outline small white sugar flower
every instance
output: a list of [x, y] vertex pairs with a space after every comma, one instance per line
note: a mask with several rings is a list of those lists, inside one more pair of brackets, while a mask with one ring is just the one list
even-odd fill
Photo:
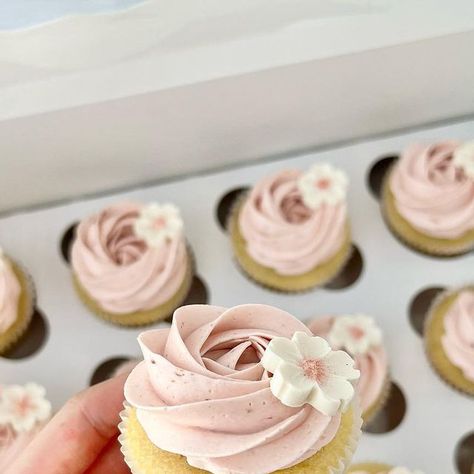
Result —
[[328, 164], [317, 164], [312, 167], [298, 179], [297, 186], [302, 196], [303, 201], [306, 206], [312, 209], [316, 209], [324, 203], [335, 205], [345, 200], [348, 186], [348, 178], [344, 172]]
[[45, 397], [45, 389], [41, 386], [34, 383], [29, 383], [23, 386], [17, 385], [8, 385], [3, 387], [0, 396], [0, 425], [10, 424], [17, 433], [29, 431], [39, 422], [46, 421], [51, 415], [51, 404]]
[[474, 179], [474, 141], [471, 141], [457, 147], [453, 155], [453, 164], [457, 167], [461, 168], [468, 177]]
[[328, 340], [332, 347], [337, 348], [342, 348], [348, 351], [351, 355], [364, 354], [372, 347], [380, 345], [382, 338], [382, 330], [376, 325], [375, 321], [372, 317], [360, 314], [336, 317], [328, 335]]
[[422, 471], [418, 470], [414, 470], [412, 471], [404, 467], [395, 467], [390, 470], [388, 474], [424, 474]]
[[360, 372], [354, 368], [354, 360], [344, 351], [332, 351], [329, 345], [323, 338], [310, 336], [303, 332], [295, 332], [291, 340], [283, 337], [277, 337], [272, 339], [264, 353], [261, 362], [264, 368], [273, 375], [270, 382], [270, 387], [273, 395], [285, 405], [292, 407], [298, 407], [307, 403], [326, 415], [332, 416], [341, 410], [345, 410], [355, 394], [353, 386], [349, 381], [359, 379]]
[[152, 203], [142, 209], [134, 224], [134, 231], [137, 236], [145, 241], [150, 247], [160, 247], [167, 239], [171, 239], [181, 232], [183, 227], [183, 222], [181, 218], [179, 209], [172, 204], [162, 204]]

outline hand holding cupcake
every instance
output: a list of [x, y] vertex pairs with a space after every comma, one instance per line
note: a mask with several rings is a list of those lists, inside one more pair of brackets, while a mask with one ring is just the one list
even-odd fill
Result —
[[231, 215], [230, 230], [235, 257], [243, 270], [255, 281], [270, 288], [281, 291], [303, 291], [331, 280], [342, 268], [350, 254], [351, 242], [346, 203], [348, 180], [343, 172], [327, 164], [317, 164], [304, 173], [297, 170], [282, 171], [257, 183], [246, 199], [238, 204]]
[[405, 242], [416, 249], [435, 255], [453, 255], [466, 252], [474, 248], [474, 143], [463, 144], [451, 141], [447, 141], [427, 146], [415, 145], [408, 147], [394, 166], [385, 182], [383, 196], [383, 208], [386, 219], [392, 230]]
[[347, 466], [355, 446], [361, 422], [357, 407], [352, 400], [354, 392], [352, 382], [358, 378], [358, 371], [353, 368], [354, 361], [343, 351], [332, 351], [322, 338], [314, 337], [305, 325], [284, 311], [266, 305], [242, 305], [228, 309], [212, 306], [194, 305], [181, 307], [175, 312], [171, 328], [147, 331], [138, 338], [145, 358], [133, 371], [125, 384], [125, 396], [129, 405], [123, 414], [121, 441], [126, 460], [134, 473], [205, 472], [218, 473], [277, 472], [294, 473], [303, 472], [342, 473]]
[[75, 286], [81, 298], [92, 311], [107, 320], [122, 325], [138, 325], [150, 323], [168, 317], [173, 311], [186, 297], [190, 287], [193, 274], [193, 262], [183, 234], [183, 223], [177, 208], [172, 205], [123, 203], [108, 207], [99, 213], [91, 216], [82, 221], [77, 228], [75, 240], [72, 247], [71, 260]]

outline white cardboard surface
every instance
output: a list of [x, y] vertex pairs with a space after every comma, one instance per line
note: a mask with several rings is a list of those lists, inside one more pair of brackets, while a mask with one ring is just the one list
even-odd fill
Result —
[[[86, 387], [94, 368], [106, 358], [124, 355], [139, 355], [136, 337], [140, 330], [115, 327], [104, 323], [92, 315], [81, 305], [71, 285], [69, 269], [60, 256], [59, 243], [64, 230], [72, 223], [108, 204], [124, 199], [173, 201], [181, 208], [187, 229], [187, 236], [195, 252], [199, 273], [208, 286], [211, 303], [226, 306], [250, 302], [267, 303], [284, 309], [304, 320], [323, 313], [364, 312], [375, 316], [384, 330], [393, 378], [403, 390], [407, 403], [407, 412], [400, 426], [389, 434], [377, 435], [363, 434], [355, 460], [375, 460], [421, 468], [428, 474], [444, 474], [455, 472], [453, 458], [456, 442], [473, 428], [474, 402], [452, 390], [439, 380], [426, 361], [420, 338], [410, 326], [407, 310], [412, 297], [420, 290], [429, 286], [458, 286], [474, 280], [474, 254], [453, 259], [441, 260], [420, 255], [402, 246], [388, 231], [380, 215], [378, 203], [369, 192], [365, 181], [371, 162], [381, 155], [397, 152], [410, 142], [416, 140], [430, 141], [445, 138], [471, 139], [474, 135], [474, 120], [393, 137], [208, 175], [37, 211], [0, 218], [0, 242], [8, 254], [25, 264], [34, 278], [38, 294], [38, 305], [47, 317], [50, 327], [49, 339], [41, 351], [30, 358], [16, 361], [0, 359], [1, 383], [23, 383], [31, 380], [45, 385], [56, 409], [73, 393]], [[275, 170], [291, 166], [304, 168], [314, 162], [327, 160], [343, 168], [350, 174], [349, 212], [353, 225], [353, 238], [364, 255], [364, 271], [357, 283], [345, 290], [331, 291], [321, 289], [302, 295], [283, 295], [264, 290], [245, 279], [232, 262], [229, 240], [216, 222], [215, 209], [220, 197], [233, 188], [252, 183]]]

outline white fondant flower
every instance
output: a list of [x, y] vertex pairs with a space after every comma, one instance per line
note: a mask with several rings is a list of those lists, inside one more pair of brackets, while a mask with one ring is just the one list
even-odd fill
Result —
[[470, 178], [474, 179], [474, 141], [471, 141], [459, 146], [454, 152], [453, 157], [453, 161], [454, 165], [458, 167], [463, 169], [464, 173]]
[[302, 196], [303, 201], [305, 205], [312, 209], [316, 209], [324, 203], [334, 205], [344, 201], [346, 196], [348, 184], [348, 178], [344, 172], [328, 164], [317, 164], [312, 167], [298, 179], [297, 186]]
[[404, 467], [395, 467], [390, 470], [388, 474], [424, 474], [422, 471], [418, 470], [416, 470], [412, 471]]
[[296, 332], [291, 339], [280, 337], [272, 339], [264, 353], [261, 362], [264, 368], [273, 374], [270, 384], [272, 394], [285, 405], [292, 407], [298, 407], [308, 403], [325, 415], [333, 416], [340, 410], [344, 410], [353, 398], [354, 388], [349, 381], [358, 379], [360, 372], [354, 368], [354, 360], [344, 351], [332, 351], [328, 343], [321, 337], [313, 337], [301, 332]]
[[360, 314], [336, 317], [328, 335], [328, 340], [332, 347], [344, 349], [353, 355], [364, 354], [372, 347], [380, 344], [382, 340], [382, 330], [376, 325], [375, 321], [372, 317]]
[[149, 245], [153, 247], [157, 247], [163, 244], [167, 239], [175, 237], [183, 229], [183, 222], [178, 208], [172, 204], [164, 204], [152, 203], [142, 209], [134, 224], [134, 231], [136, 235], [144, 240]]
[[0, 425], [10, 424], [17, 433], [28, 431], [34, 428], [36, 423], [47, 420], [51, 414], [51, 404], [45, 397], [45, 389], [41, 386], [34, 383], [29, 383], [23, 386], [17, 385], [9, 385], [2, 387], [0, 398]]

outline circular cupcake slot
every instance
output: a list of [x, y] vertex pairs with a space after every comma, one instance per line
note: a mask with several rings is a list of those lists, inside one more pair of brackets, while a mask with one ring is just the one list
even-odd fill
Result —
[[418, 335], [423, 336], [425, 321], [429, 310], [434, 300], [440, 293], [444, 291], [444, 288], [440, 287], [429, 287], [417, 293], [412, 300], [409, 307], [409, 315], [410, 323], [412, 327]]
[[94, 370], [90, 379], [89, 386], [94, 385], [109, 379], [118, 374], [118, 373], [122, 365], [128, 372], [130, 362], [134, 361], [134, 358], [130, 357], [122, 356], [107, 359], [100, 363]]
[[189, 292], [183, 304], [183, 305], [200, 304], [208, 304], [209, 300], [209, 292], [207, 286], [200, 276], [195, 275], [193, 279]]
[[[181, 306], [197, 304], [209, 304], [209, 293], [208, 288], [205, 282], [199, 276], [195, 275], [192, 282], [190, 289], [186, 298]], [[172, 321], [172, 314], [164, 320], [170, 324]]]
[[76, 229], [78, 225], [78, 222], [75, 222], [68, 227], [64, 232], [61, 238], [60, 243], [60, 251], [63, 258], [66, 263], [70, 264], [70, 253]]
[[352, 244], [351, 256], [341, 271], [337, 276], [324, 286], [326, 289], [335, 290], [345, 289], [353, 285], [359, 278], [362, 273], [364, 265], [363, 256], [359, 248], [354, 244]]
[[219, 224], [222, 230], [227, 231], [227, 222], [231, 211], [234, 205], [237, 200], [241, 195], [249, 190], [249, 187], [239, 187], [229, 191], [220, 198], [216, 210], [216, 217]]
[[367, 425], [363, 425], [363, 431], [374, 434], [381, 434], [391, 432], [401, 424], [405, 416], [407, 404], [403, 392], [397, 383], [392, 381], [388, 398], [384, 406]]
[[35, 307], [32, 319], [26, 331], [14, 345], [5, 353], [2, 356], [8, 359], [16, 360], [30, 357], [37, 353], [45, 344], [48, 337], [49, 327], [46, 319], [43, 313], [36, 307]]
[[457, 469], [460, 474], [472, 474], [474, 471], [474, 431], [464, 436], [458, 443], [456, 447], [454, 456]]
[[372, 165], [367, 176], [367, 184], [372, 194], [378, 199], [380, 199], [383, 184], [387, 171], [398, 158], [398, 155], [390, 155], [381, 157], [376, 161]]

